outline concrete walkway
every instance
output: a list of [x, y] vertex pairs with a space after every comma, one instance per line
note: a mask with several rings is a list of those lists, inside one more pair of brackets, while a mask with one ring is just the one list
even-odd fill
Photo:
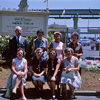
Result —
[[[28, 100], [40, 100], [38, 99], [47, 100], [51, 100], [51, 98], [50, 94], [51, 94], [50, 90], [46, 89], [47, 90], [43, 90], [42, 94], [36, 91], [35, 91], [34, 87], [33, 89], [27, 89], [25, 90], [25, 94]], [[75, 91], [76, 100], [100, 100], [100, 91]], [[11, 94], [11, 96], [10, 100], [15, 100], [19, 100], [19, 99], [21, 96], [19, 91], [18, 89], [16, 96], [15, 94]], [[10, 99], [5, 98], [4, 95], [6, 91], [6, 89], [0, 89], [0, 100], [8, 100]], [[60, 100], [64, 100], [62, 97], [58, 96], [57, 96], [55, 100], [58, 100], [56, 99]], [[39, 95], [41, 94], [41, 99]], [[36, 96], [37, 95], [39, 96]]]

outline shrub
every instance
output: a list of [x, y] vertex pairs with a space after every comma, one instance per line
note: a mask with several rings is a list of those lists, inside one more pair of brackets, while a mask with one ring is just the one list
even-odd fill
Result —
[[[9, 39], [13, 37], [14, 36], [6, 35], [0, 35], [0, 54], [2, 58], [3, 59], [9, 62], [10, 55], [9, 48]], [[38, 36], [23, 36], [27, 38], [27, 49], [26, 58], [29, 62], [30, 58], [31, 60], [32, 54], [33, 40]], [[49, 46], [52, 41], [54, 41], [54, 37], [52, 33], [50, 32], [49, 31], [47, 36], [48, 42], [48, 48]]]

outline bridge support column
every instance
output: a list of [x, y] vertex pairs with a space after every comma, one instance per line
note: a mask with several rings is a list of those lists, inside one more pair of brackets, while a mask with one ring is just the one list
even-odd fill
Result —
[[78, 27], [78, 18], [76, 17], [73, 18], [74, 24], [73, 25], [74, 29], [77, 29]]

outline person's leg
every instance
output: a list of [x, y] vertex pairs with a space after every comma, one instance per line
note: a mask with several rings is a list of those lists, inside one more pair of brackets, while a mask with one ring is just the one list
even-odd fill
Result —
[[55, 81], [51, 81], [51, 84], [52, 96], [55, 96]]
[[15, 88], [14, 86], [13, 93], [16, 93], [16, 90], [20, 83], [21, 83], [21, 79], [16, 79]]
[[20, 92], [21, 90], [22, 98], [25, 98], [24, 89], [24, 85], [23, 87], [22, 79], [21, 82], [19, 86]]
[[43, 88], [43, 82], [42, 81], [38, 81], [38, 86], [40, 90], [38, 92], [40, 97], [42, 97], [43, 91], [42, 92]]
[[75, 94], [74, 91], [75, 87], [70, 84], [68, 84], [70, 89], [72, 98], [74, 98]]
[[43, 82], [42, 81], [38, 81], [38, 85], [41, 90], [43, 90]]
[[66, 85], [66, 83], [62, 83], [61, 86], [62, 84], [62, 95], [67, 96]]
[[51, 82], [50, 81], [46, 83], [48, 84], [50, 89], [51, 89]]
[[38, 82], [33, 80], [32, 82], [34, 85], [37, 90], [38, 88]]

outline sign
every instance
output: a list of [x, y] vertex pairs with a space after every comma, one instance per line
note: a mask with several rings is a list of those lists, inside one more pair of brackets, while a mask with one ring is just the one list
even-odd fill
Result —
[[36, 34], [36, 31], [39, 29], [45, 30], [44, 29], [43, 25], [44, 26], [45, 26], [44, 21], [45, 23], [45, 17], [40, 15], [40, 16], [33, 15], [33, 17], [27, 16], [11, 16], [3, 15], [2, 18], [2, 32], [4, 33], [8, 32], [13, 33], [15, 32], [15, 27], [17, 26], [21, 26], [22, 28], [22, 33], [26, 34], [27, 33], [32, 34]]

